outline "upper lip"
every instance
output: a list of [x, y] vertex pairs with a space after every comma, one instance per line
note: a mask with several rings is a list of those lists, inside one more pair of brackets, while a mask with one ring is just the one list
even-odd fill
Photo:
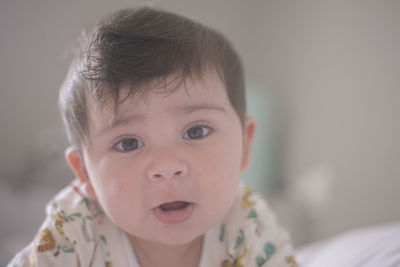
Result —
[[162, 202], [161, 202], [153, 208], [157, 208], [161, 206], [161, 205], [177, 202], [185, 202], [190, 204], [193, 203], [193, 202], [185, 200], [181, 200], [180, 199], [176, 200], [170, 200]]

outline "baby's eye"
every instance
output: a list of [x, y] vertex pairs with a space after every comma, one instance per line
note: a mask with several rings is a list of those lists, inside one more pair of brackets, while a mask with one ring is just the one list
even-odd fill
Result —
[[114, 145], [114, 148], [122, 152], [127, 152], [135, 150], [144, 146], [144, 143], [136, 138], [125, 138], [123, 139]]
[[201, 139], [205, 137], [211, 133], [212, 130], [213, 129], [207, 126], [194, 126], [186, 131], [183, 137], [185, 139]]

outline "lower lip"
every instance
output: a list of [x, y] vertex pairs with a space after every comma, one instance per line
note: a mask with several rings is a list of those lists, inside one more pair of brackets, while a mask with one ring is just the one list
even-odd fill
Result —
[[156, 218], [161, 222], [165, 224], [179, 224], [183, 223], [188, 220], [191, 216], [193, 212], [194, 208], [194, 204], [193, 203], [189, 203], [186, 207], [182, 209], [178, 209], [174, 210], [164, 211], [159, 207], [153, 209], [153, 212]]

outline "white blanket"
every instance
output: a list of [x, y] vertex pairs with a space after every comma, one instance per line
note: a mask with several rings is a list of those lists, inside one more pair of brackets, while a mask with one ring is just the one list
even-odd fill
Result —
[[297, 259], [301, 267], [320, 267], [318, 266], [331, 267], [400, 267], [400, 223], [393, 223], [393, 224], [377, 226], [349, 232], [321, 242], [310, 245], [297, 251]]

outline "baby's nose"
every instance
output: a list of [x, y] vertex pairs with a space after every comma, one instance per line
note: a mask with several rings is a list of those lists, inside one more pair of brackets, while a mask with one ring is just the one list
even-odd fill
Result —
[[167, 180], [186, 177], [188, 170], [188, 166], [183, 160], [178, 158], [177, 155], [171, 154], [163, 154], [164, 155], [160, 154], [154, 158], [148, 169], [148, 177], [151, 181], [155, 182], [163, 180]]
[[167, 171], [163, 170], [165, 171], [160, 171], [150, 172], [149, 176], [150, 180], [154, 182], [159, 181], [163, 179], [170, 180], [168, 179], [173, 179], [177, 178], [184, 177], [184, 171], [180, 170], [172, 171]]

